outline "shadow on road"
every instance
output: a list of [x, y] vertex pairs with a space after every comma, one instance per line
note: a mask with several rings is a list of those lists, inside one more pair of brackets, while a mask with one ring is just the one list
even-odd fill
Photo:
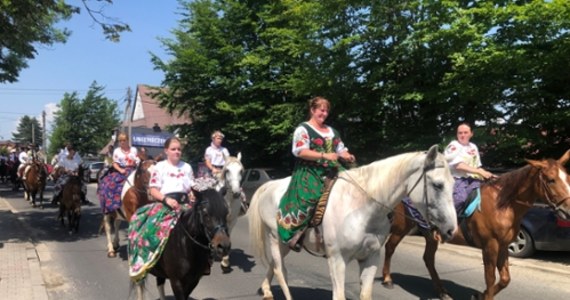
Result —
[[[438, 295], [436, 295], [431, 279], [423, 278], [418, 276], [398, 273], [392, 273], [393, 282], [411, 295], [414, 295], [416, 299], [439, 299]], [[455, 299], [469, 299], [474, 294], [478, 292], [474, 289], [456, 284], [455, 282], [447, 280], [442, 280], [443, 285], [445, 288], [451, 295]], [[382, 282], [382, 277], [375, 279], [378, 281]], [[390, 292], [387, 288], [386, 293]]]

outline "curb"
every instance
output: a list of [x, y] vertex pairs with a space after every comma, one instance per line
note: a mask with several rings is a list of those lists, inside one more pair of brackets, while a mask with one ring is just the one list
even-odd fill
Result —
[[[560, 263], [544, 261], [540, 261], [532, 258], [521, 258], [509, 257], [509, 264], [512, 268], [513, 266], [526, 268], [548, 273], [557, 273], [563, 275], [570, 276], [570, 266]], [[482, 261], [482, 254], [480, 249], [468, 246], [449, 244], [448, 242], [444, 244], [440, 244], [438, 248], [438, 252], [444, 252], [466, 256], [479, 259]], [[401, 242], [411, 245], [423, 248], [425, 247], [424, 237], [420, 236], [408, 236]]]
[[32, 288], [32, 299], [37, 300], [49, 300], [46, 284], [43, 279], [41, 267], [41, 259], [36, 247], [40, 246], [47, 249], [45, 245], [34, 241], [35, 240], [31, 227], [21, 220], [21, 218], [17, 216], [18, 211], [7, 201], [0, 196], [0, 200], [10, 213], [13, 214], [19, 225], [29, 236], [29, 240], [24, 241], [24, 245], [26, 253], [26, 258], [28, 265], [30, 276], [30, 281]]

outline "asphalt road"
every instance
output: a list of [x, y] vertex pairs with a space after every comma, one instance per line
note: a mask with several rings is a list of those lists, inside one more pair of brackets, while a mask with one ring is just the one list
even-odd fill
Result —
[[[0, 195], [8, 201], [17, 215], [29, 229], [36, 243], [41, 262], [42, 274], [47, 285], [50, 299], [135, 299], [134, 290], [130, 289], [127, 261], [125, 223], [122, 227], [120, 255], [112, 259], [106, 258], [106, 238], [98, 233], [101, 217], [95, 194], [96, 184], [89, 184], [88, 197], [95, 205], [83, 206], [80, 232], [76, 235], [71, 235], [56, 221], [57, 209], [49, 204], [44, 209], [32, 208], [23, 198], [23, 193], [4, 192]], [[261, 299], [256, 293], [266, 271], [265, 267], [250, 254], [246, 218], [240, 218], [232, 236], [233, 251], [231, 256], [232, 272], [223, 275], [218, 263], [213, 267], [212, 275], [203, 278], [191, 296], [195, 299]], [[511, 259], [511, 283], [496, 299], [564, 299], [570, 296], [570, 262], [568, 253], [540, 253], [532, 259]], [[423, 245], [422, 238], [410, 235], [397, 250], [392, 265], [395, 287], [391, 291], [382, 287], [380, 272], [375, 279], [374, 299], [435, 299], [431, 281], [422, 261]], [[483, 270], [480, 252], [475, 249], [443, 244], [437, 255], [436, 265], [446, 287], [456, 299], [468, 299], [475, 291], [484, 289]], [[303, 300], [330, 299], [332, 295], [327, 263], [324, 259], [314, 257], [306, 253], [293, 253], [285, 259], [289, 272], [290, 287], [294, 298]], [[357, 264], [353, 262], [347, 267], [346, 296], [350, 299], [358, 299], [359, 285]], [[155, 287], [154, 279], [151, 275], [147, 281], [147, 299], [158, 299], [158, 294]], [[277, 299], [284, 299], [275, 280], [272, 289]], [[169, 287], [166, 288], [167, 299], [174, 299]], [[51, 189], [47, 190], [45, 199], [51, 198]]]

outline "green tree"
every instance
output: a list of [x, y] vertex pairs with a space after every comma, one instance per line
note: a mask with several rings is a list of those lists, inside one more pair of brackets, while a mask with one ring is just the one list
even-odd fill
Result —
[[[21, 70], [27, 67], [27, 61], [34, 58], [40, 45], [52, 45], [56, 43], [64, 43], [70, 34], [69, 30], [65, 28], [61, 29], [55, 26], [59, 22], [68, 20], [75, 14], [80, 14], [80, 7], [68, 4], [69, 0], [46, 0], [42, 1], [32, 0], [20, 0], [16, 1], [0, 1], [0, 82], [16, 82]], [[87, 12], [102, 29], [106, 38], [112, 41], [118, 41], [122, 32], [131, 30], [128, 25], [114, 20], [110, 22], [101, 9], [93, 9], [90, 5], [88, 0], [81, 0], [83, 6]], [[96, 0], [96, 2], [106, 2], [112, 5], [112, 0]]]
[[26, 145], [33, 143], [41, 145], [42, 143], [42, 128], [39, 122], [36, 118], [25, 115], [21, 118], [17, 128], [13, 135], [12, 139], [17, 143], [22, 145]]
[[58, 105], [59, 109], [55, 114], [53, 130], [50, 140], [49, 153], [52, 155], [56, 153], [64, 146], [66, 142], [70, 142], [74, 144], [76, 149], [83, 155], [88, 154], [97, 154], [100, 149], [108, 142], [112, 132], [119, 124], [119, 110], [116, 102], [108, 98], [103, 95], [104, 91], [103, 87], [99, 86], [94, 82], [90, 87], [84, 99], [79, 98], [76, 92], [70, 93], [66, 93]]
[[565, 83], [569, 79], [570, 2], [562, 0], [494, 1], [409, 0], [365, 1], [272, 1], [182, 1], [188, 12], [174, 31], [174, 39], [164, 39], [163, 43], [173, 56], [167, 63], [153, 56], [156, 67], [165, 73], [161, 105], [173, 112], [189, 112], [193, 119], [192, 125], [181, 130], [189, 136], [190, 145], [208, 145], [210, 131], [219, 128], [226, 132], [229, 149], [244, 151], [244, 159], [251, 164], [272, 164], [289, 156], [291, 133], [294, 127], [306, 118], [306, 100], [320, 94], [330, 99], [334, 105], [328, 122], [339, 129], [349, 147], [364, 162], [400, 152], [424, 149], [435, 143], [445, 144], [453, 135], [458, 122], [466, 121], [476, 124], [476, 141], [485, 153], [485, 163], [506, 165], [521, 164], [523, 157], [542, 156], [556, 157], [568, 148], [570, 95]]

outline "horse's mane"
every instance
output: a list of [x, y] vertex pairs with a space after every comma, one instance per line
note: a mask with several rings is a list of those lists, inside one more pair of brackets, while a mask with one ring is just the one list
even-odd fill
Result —
[[423, 165], [423, 160], [421, 166], [419, 160], [417, 160], [421, 155], [425, 155], [425, 152], [409, 152], [382, 159], [363, 166], [352, 169], [346, 171], [347, 177], [352, 178], [357, 181], [359, 185], [371, 195], [379, 195], [382, 193], [381, 197], [385, 198], [390, 196], [389, 194], [393, 193], [395, 186], [402, 184], [401, 179], [411, 168], [418, 168]]
[[488, 186], [498, 188], [499, 192], [497, 198], [497, 208], [504, 208], [510, 205], [511, 201], [516, 198], [517, 193], [518, 193], [522, 183], [529, 177], [531, 170], [532, 166], [527, 165], [518, 169], [505, 173], [500, 176], [495, 180], [488, 182], [484, 183], [483, 186]]

